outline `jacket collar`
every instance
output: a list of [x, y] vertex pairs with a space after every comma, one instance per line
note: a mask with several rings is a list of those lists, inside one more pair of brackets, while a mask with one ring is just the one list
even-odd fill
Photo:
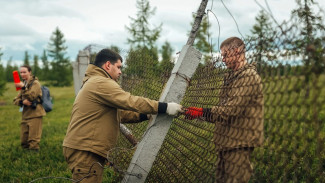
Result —
[[237, 78], [241, 75], [242, 75], [243, 72], [248, 69], [252, 69], [256, 71], [257, 70], [256, 67], [256, 63], [255, 62], [251, 63], [247, 63], [242, 67], [239, 69], [235, 71], [231, 71], [227, 73], [226, 72], [225, 83], [229, 84], [230, 83], [236, 78]]
[[90, 77], [97, 76], [101, 76], [103, 77], [112, 79], [111, 77], [104, 69], [93, 64], [89, 64], [85, 73], [85, 77], [83, 79], [83, 83], [85, 83]]
[[36, 76], [32, 75], [31, 75], [28, 80], [24, 80], [23, 82], [25, 86], [32, 84], [30, 83], [36, 80], [38, 80], [38, 78]]

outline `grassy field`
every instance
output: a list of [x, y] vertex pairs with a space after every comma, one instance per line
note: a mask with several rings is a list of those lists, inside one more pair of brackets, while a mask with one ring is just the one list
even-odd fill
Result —
[[[325, 86], [325, 74], [305, 85], [303, 76], [284, 76], [265, 77], [263, 81], [265, 102], [265, 116], [264, 120], [265, 142], [263, 147], [255, 150], [253, 156], [254, 174], [250, 182], [325, 182], [324, 174], [325, 150], [324, 146], [325, 138]], [[71, 174], [62, 155], [62, 143], [69, 121], [74, 95], [73, 87], [59, 88], [50, 88], [54, 101], [54, 110], [46, 115], [43, 121], [43, 131], [40, 153], [36, 154], [21, 149], [19, 137], [21, 116], [17, 106], [12, 105], [12, 100], [17, 94], [11, 82], [7, 84], [8, 89], [0, 99], [0, 151], [0, 182], [29, 182], [41, 177], [61, 177], [70, 178]], [[213, 182], [215, 168], [214, 163], [217, 158], [212, 140], [213, 134], [213, 124], [205, 123], [198, 123], [194, 120], [185, 120], [180, 117], [178, 121], [173, 123], [161, 150], [157, 157], [148, 182], [156, 182], [160, 180], [167, 182], [180, 182], [196, 180], [203, 177], [206, 182]], [[218, 88], [219, 84], [213, 80], [221, 81], [218, 73], [202, 72], [202, 77], [192, 79], [186, 95], [181, 103], [185, 106], [191, 106], [210, 107], [217, 103]], [[134, 88], [133, 81], [128, 83], [124, 80], [130, 91], [136, 94], [155, 98], [161, 89], [159, 82], [150, 81], [136, 83]], [[132, 153], [125, 155], [120, 150], [115, 157], [122, 162], [117, 165], [127, 169]], [[120, 181], [120, 177], [110, 169], [105, 169], [103, 182], [110, 182]], [[146, 125], [136, 125], [132, 129], [135, 134], [140, 137]], [[46, 179], [38, 182], [71, 182], [62, 180]], [[306, 97], [306, 88], [310, 89], [309, 97]], [[118, 146], [124, 147], [121, 142]]]
[[[40, 145], [41, 148], [39, 153], [35, 153], [24, 150], [20, 147], [20, 128], [21, 114], [19, 111], [19, 107], [12, 104], [13, 98], [17, 95], [13, 83], [7, 83], [7, 91], [0, 98], [0, 178], [0, 182], [8, 182], [12, 183], [19, 182], [30, 182], [41, 177], [60, 177], [71, 178], [71, 174], [64, 159], [62, 152], [62, 144], [66, 131], [69, 122], [72, 106], [74, 99], [74, 90], [72, 86], [60, 88], [50, 87], [51, 94], [54, 99], [54, 109], [43, 118], [43, 131]], [[109, 169], [105, 169], [103, 182], [111, 182], [114, 172]], [[34, 182], [70, 182], [72, 181], [61, 179], [42, 179]]]

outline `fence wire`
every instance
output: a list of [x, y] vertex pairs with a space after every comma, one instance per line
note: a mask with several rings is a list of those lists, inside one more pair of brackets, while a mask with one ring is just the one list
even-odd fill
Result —
[[[325, 37], [324, 33], [319, 33], [312, 38], [300, 33], [302, 28], [298, 22], [291, 20], [277, 28], [270, 34], [259, 37], [250, 37], [245, 40], [246, 49], [245, 56], [249, 66], [255, 65], [257, 70], [256, 74], [243, 70], [235, 72], [227, 68], [220, 56], [214, 58], [206, 65], [200, 64], [190, 81], [184, 98], [181, 103], [185, 108], [192, 107], [204, 109], [200, 116], [194, 119], [190, 116], [181, 115], [174, 120], [145, 182], [218, 182], [250, 179], [250, 182], [325, 182], [325, 152], [324, 148], [325, 128], [324, 122], [325, 118]], [[170, 75], [172, 67], [162, 66], [148, 49], [130, 51], [125, 60], [125, 66], [121, 80], [121, 88], [134, 94], [158, 100], [161, 93]], [[108, 156], [120, 169], [126, 171], [129, 165], [135, 149], [122, 134], [121, 134], [116, 149], [112, 150]], [[148, 122], [126, 125], [139, 142], [146, 130]], [[119, 174], [115, 181], [120, 182], [124, 174]], [[228, 56], [238, 58], [227, 49]]]

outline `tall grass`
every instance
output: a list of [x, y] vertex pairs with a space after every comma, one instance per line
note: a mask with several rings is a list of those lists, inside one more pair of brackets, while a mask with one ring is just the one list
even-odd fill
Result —
[[[19, 107], [12, 104], [12, 99], [19, 93], [15, 91], [14, 83], [7, 83], [7, 91], [0, 98], [1, 107], [0, 108], [0, 182], [29, 182], [41, 177], [60, 177], [71, 178], [71, 174], [64, 159], [62, 151], [62, 143], [65, 136], [66, 130], [69, 123], [70, 115], [75, 95], [73, 87], [66, 87], [60, 88], [54, 87], [50, 87], [51, 94], [54, 99], [54, 106], [52, 111], [43, 118], [43, 131], [41, 140], [39, 153], [35, 153], [25, 150], [20, 147], [20, 128], [21, 114], [19, 111]], [[103, 182], [111, 182], [114, 172], [109, 169], [105, 169], [104, 174]], [[71, 181], [60, 179], [44, 179], [35, 182], [69, 182]]]

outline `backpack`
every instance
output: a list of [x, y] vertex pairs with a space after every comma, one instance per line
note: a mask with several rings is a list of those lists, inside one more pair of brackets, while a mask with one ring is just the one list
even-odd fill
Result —
[[[40, 105], [41, 103], [43, 107], [46, 112], [48, 112], [52, 111], [52, 104], [53, 106], [52, 101], [52, 97], [50, 96], [50, 92], [48, 87], [41, 85], [42, 97], [38, 97], [40, 98]], [[30, 83], [29, 87], [31, 87], [33, 83], [36, 80], [34, 80]]]
[[45, 111], [48, 112], [52, 111], [52, 97], [50, 96], [50, 92], [48, 87], [44, 86], [41, 86], [42, 93], [41, 102], [42, 105]]

